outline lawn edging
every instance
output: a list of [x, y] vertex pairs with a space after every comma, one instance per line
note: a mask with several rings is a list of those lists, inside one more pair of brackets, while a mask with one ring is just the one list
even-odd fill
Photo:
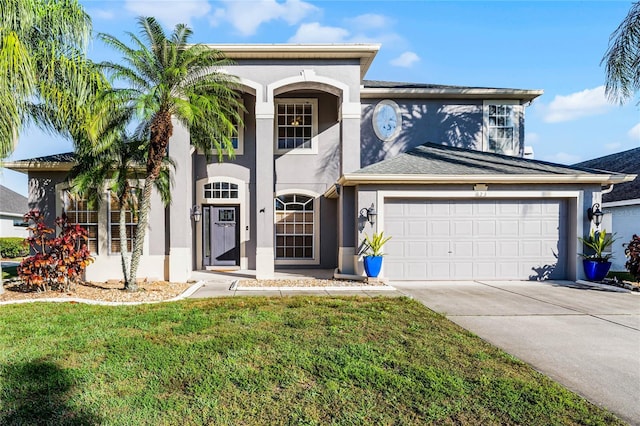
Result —
[[172, 298], [164, 300], [152, 301], [119, 302], [103, 301], [72, 297], [60, 298], [62, 297], [34, 299], [29, 299], [6, 301], [0, 301], [0, 306], [4, 305], [17, 304], [40, 302], [59, 302], [82, 303], [92, 305], [114, 306], [127, 305], [134, 305], [153, 304], [178, 301], [189, 297], [206, 283], [202, 280], [195, 283], [182, 293]]

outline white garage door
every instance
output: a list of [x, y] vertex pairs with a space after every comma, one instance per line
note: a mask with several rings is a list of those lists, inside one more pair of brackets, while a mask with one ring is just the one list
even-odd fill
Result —
[[561, 200], [459, 200], [386, 199], [384, 209], [384, 232], [393, 238], [385, 245], [384, 274], [387, 278], [406, 280], [500, 279], [560, 279], [565, 277], [566, 253], [566, 202]]

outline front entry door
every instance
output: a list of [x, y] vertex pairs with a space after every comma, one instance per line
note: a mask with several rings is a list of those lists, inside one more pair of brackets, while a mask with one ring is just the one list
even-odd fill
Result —
[[204, 266], [238, 266], [240, 257], [239, 241], [238, 206], [203, 206], [203, 218]]

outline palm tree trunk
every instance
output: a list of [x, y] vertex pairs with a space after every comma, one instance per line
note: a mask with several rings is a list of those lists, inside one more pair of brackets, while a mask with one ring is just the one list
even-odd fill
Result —
[[130, 275], [130, 265], [129, 260], [130, 258], [128, 250], [128, 244], [126, 224], [126, 215], [123, 211], [125, 204], [125, 200], [121, 199], [120, 206], [119, 230], [120, 240], [120, 244], [121, 262], [122, 270], [124, 281], [124, 288], [128, 290], [131, 284]]
[[0, 263], [0, 294], [4, 293], [3, 273], [1, 262]]
[[145, 238], [149, 212], [151, 195], [153, 187], [154, 179], [149, 176], [145, 181], [138, 208], [139, 215], [138, 220], [133, 247], [131, 254], [131, 263], [130, 267], [129, 284], [125, 283], [126, 289], [130, 291], [138, 291], [137, 280], [137, 271], [142, 254], [144, 239]]
[[168, 143], [173, 131], [170, 112], [164, 110], [157, 112], [150, 129], [150, 143], [147, 161], [147, 174], [144, 185], [139, 204], [139, 217], [133, 249], [131, 255], [130, 282], [129, 291], [137, 291], [138, 287], [136, 281], [137, 275], [137, 271], [142, 254], [144, 238], [146, 234], [151, 197], [153, 186], [161, 171], [163, 160], [166, 155]]

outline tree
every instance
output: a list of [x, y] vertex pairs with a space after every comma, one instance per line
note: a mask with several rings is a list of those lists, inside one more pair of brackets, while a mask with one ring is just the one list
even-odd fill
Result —
[[610, 100], [621, 104], [632, 98], [640, 88], [640, 2], [636, 2], [631, 7], [626, 17], [610, 37], [608, 50], [600, 63], [605, 63], [606, 73], [606, 85], [605, 92]]
[[100, 64], [114, 82], [125, 82], [127, 87], [109, 89], [105, 96], [123, 105], [131, 112], [131, 121], [137, 126], [136, 135], [148, 134], [149, 138], [146, 150], [144, 183], [138, 202], [138, 223], [131, 258], [130, 281], [126, 288], [132, 291], [137, 290], [136, 277], [147, 227], [152, 190], [162, 171], [170, 138], [173, 132], [172, 117], [191, 131], [191, 144], [210, 155], [216, 152], [220, 160], [225, 153], [232, 155], [233, 151], [231, 138], [234, 132], [234, 123], [241, 123], [240, 109], [242, 105], [237, 94], [235, 77], [220, 71], [220, 67], [230, 64], [221, 52], [200, 44], [186, 44], [193, 32], [186, 25], [178, 24], [168, 38], [158, 22], [153, 17], [139, 17], [140, 37], [128, 32], [133, 48], [108, 34], [100, 34], [100, 39], [123, 54], [123, 63], [105, 62]]
[[[91, 32], [90, 18], [76, 0], [0, 0], [0, 162], [10, 154], [16, 145], [20, 133], [31, 121], [47, 130], [60, 131], [66, 135], [69, 128], [83, 126], [83, 122], [74, 119], [75, 113], [85, 105], [76, 101], [75, 96], [79, 87], [98, 87], [102, 80], [101, 76], [83, 54]], [[2, 283], [2, 270], [0, 265], [0, 293], [4, 291]]]
[[[105, 187], [115, 199], [119, 210], [119, 228], [121, 264], [125, 289], [129, 289], [132, 284], [131, 275], [131, 259], [127, 242], [126, 215], [122, 211], [129, 210], [133, 216], [137, 216], [137, 211], [140, 189], [144, 175], [145, 158], [148, 148], [148, 138], [137, 139], [126, 134], [122, 128], [117, 128], [116, 136], [103, 147], [96, 150], [94, 144], [81, 145], [76, 151], [76, 164], [70, 172], [69, 178], [72, 193], [85, 197], [92, 203], [100, 203], [104, 201], [102, 197]], [[170, 204], [170, 168], [175, 166], [166, 156], [159, 176], [155, 183], [155, 187], [165, 205]]]
[[76, 0], [0, 0], [0, 87], [0, 160], [11, 153], [23, 128], [31, 122], [50, 130], [66, 132], [66, 127], [83, 125], [74, 119], [74, 112], [84, 107], [76, 102], [75, 95], [79, 89], [97, 85], [101, 79], [100, 75], [83, 54], [91, 33], [91, 20]]

